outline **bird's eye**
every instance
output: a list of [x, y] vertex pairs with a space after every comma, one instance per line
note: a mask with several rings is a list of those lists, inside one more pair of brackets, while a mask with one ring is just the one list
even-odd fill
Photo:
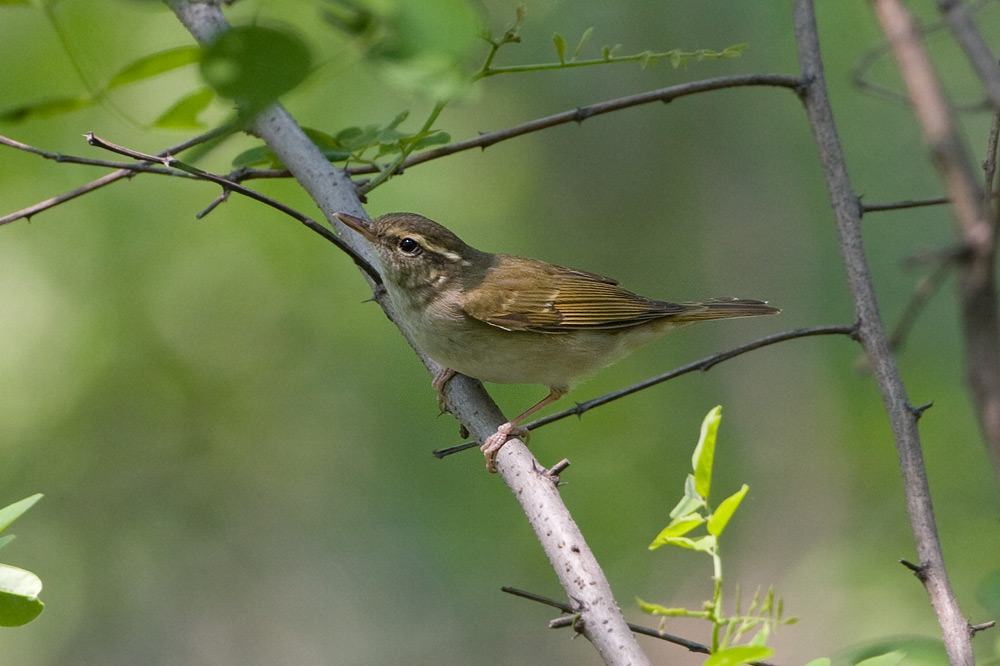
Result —
[[422, 248], [418, 242], [412, 238], [408, 237], [403, 237], [398, 244], [398, 248], [404, 253], [413, 256], [419, 254]]

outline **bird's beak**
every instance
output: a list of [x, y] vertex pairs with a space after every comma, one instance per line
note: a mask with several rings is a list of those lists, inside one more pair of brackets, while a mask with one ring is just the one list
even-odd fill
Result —
[[352, 229], [360, 234], [368, 240], [373, 241], [375, 236], [374, 231], [370, 222], [358, 217], [343, 213], [335, 213], [335, 217]]

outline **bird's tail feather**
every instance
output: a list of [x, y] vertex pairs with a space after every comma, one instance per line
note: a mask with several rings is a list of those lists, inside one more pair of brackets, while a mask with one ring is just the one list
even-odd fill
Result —
[[693, 322], [717, 319], [771, 315], [779, 313], [780, 309], [773, 307], [762, 301], [749, 299], [731, 298], [718, 298], [705, 301], [681, 303], [687, 309], [674, 317], [675, 321]]

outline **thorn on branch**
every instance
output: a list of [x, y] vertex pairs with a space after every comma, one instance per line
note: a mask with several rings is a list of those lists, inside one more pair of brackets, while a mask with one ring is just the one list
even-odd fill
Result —
[[901, 558], [898, 562], [912, 571], [919, 581], [920, 580], [922, 583], [927, 581], [927, 569], [925, 564], [918, 565]]
[[987, 622], [979, 624], [969, 626], [970, 636], [975, 636], [975, 634], [986, 629], [991, 628], [995, 626], [996, 622], [991, 620]]
[[556, 485], [560, 485], [559, 474], [569, 467], [571, 463], [568, 459], [565, 458], [553, 465], [550, 469], [546, 470], [545, 474], [553, 479]]
[[907, 403], [907, 409], [913, 414], [916, 419], [920, 419], [924, 412], [929, 408], [933, 406], [933, 401], [931, 401], [918, 406]]
[[580, 613], [567, 616], [562, 616], [552, 619], [548, 624], [549, 628], [555, 629], [570, 626], [574, 627], [579, 633], [583, 629], [576, 627], [577, 622], [580, 618]]

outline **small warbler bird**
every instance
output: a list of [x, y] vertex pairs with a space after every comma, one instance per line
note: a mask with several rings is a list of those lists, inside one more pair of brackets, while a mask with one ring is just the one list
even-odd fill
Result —
[[443, 410], [443, 388], [456, 371], [482, 381], [509, 384], [539, 384], [550, 388], [547, 397], [502, 426], [481, 445], [489, 471], [495, 472], [494, 457], [511, 436], [528, 437], [528, 430], [519, 425], [537, 411], [562, 397], [576, 381], [596, 370], [609, 365], [675, 327], [706, 320], [777, 314], [779, 310], [762, 301], [730, 298], [680, 303], [652, 300], [623, 289], [614, 279], [519, 256], [484, 252], [469, 246], [442, 225], [414, 213], [390, 213], [371, 222], [346, 214], [337, 214], [338, 219], [361, 235], [374, 247], [385, 288], [397, 311], [397, 321], [423, 352], [443, 366], [432, 382]]

